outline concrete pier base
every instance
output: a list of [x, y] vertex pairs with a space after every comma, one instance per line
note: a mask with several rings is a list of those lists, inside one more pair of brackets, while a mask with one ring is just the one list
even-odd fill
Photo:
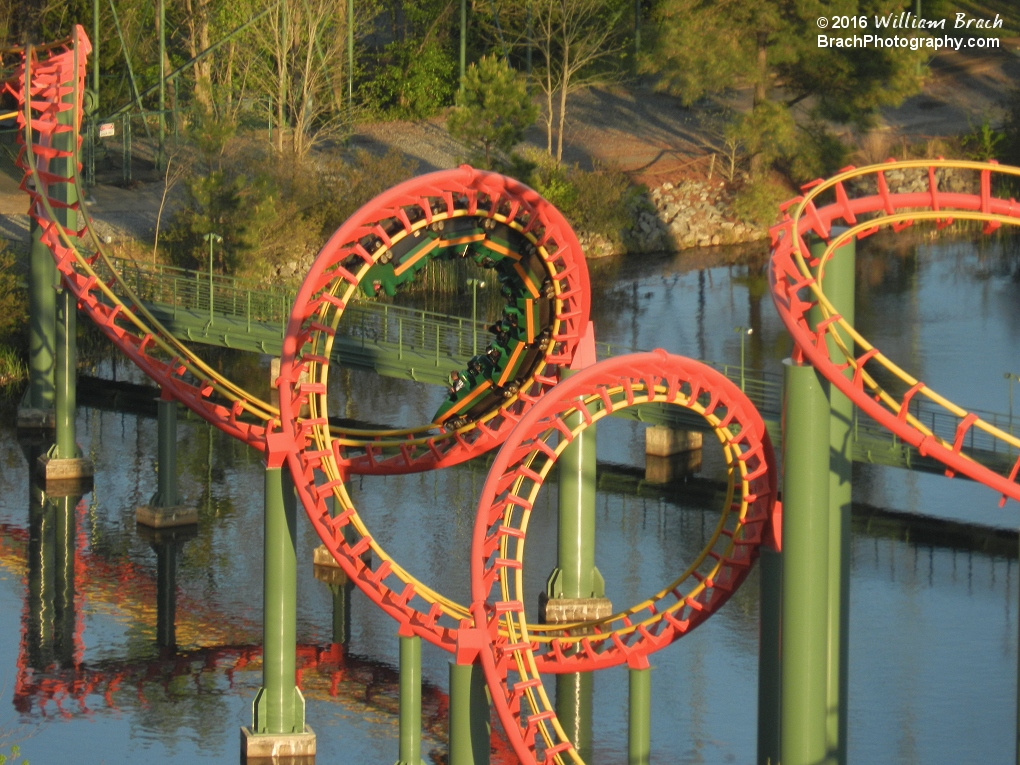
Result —
[[613, 612], [611, 601], [607, 598], [559, 598], [549, 599], [544, 592], [539, 594], [539, 622], [545, 624], [555, 624], [602, 619], [611, 616]]
[[646, 454], [645, 480], [649, 483], [658, 484], [669, 484], [691, 474], [699, 472], [702, 466], [702, 450], [698, 449], [664, 457], [651, 454]]
[[313, 551], [313, 572], [314, 578], [328, 585], [345, 585], [349, 581], [346, 574], [333, 557], [325, 545], [320, 545]]
[[316, 752], [316, 736], [311, 727], [306, 725], [303, 733], [275, 734], [254, 734], [249, 727], [240, 727], [241, 743], [241, 762], [251, 765], [266, 763], [285, 763], [289, 765], [314, 765]]
[[136, 521], [141, 525], [156, 529], [195, 525], [198, 523], [198, 509], [185, 506], [161, 507], [147, 505], [136, 508]]
[[645, 431], [646, 443], [646, 454], [662, 457], [666, 457], [683, 452], [701, 449], [703, 444], [703, 434], [699, 431], [690, 431], [677, 429], [661, 425], [647, 427]]
[[91, 459], [84, 458], [54, 459], [42, 454], [38, 459], [36, 466], [36, 474], [44, 483], [44, 489], [50, 496], [63, 496], [88, 493], [92, 489], [93, 483], [94, 467]]

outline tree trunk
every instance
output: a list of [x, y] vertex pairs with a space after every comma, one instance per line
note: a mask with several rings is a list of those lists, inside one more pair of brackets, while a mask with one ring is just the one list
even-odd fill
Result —
[[564, 126], [570, 75], [570, 49], [565, 20], [563, 26], [562, 69], [560, 87], [560, 97], [558, 121], [556, 163], [562, 162]]
[[289, 34], [289, 8], [287, 0], [281, 0], [279, 12], [279, 19], [276, 31], [277, 75], [277, 90], [276, 99], [277, 119], [276, 148], [279, 153], [283, 153], [285, 125], [289, 126], [286, 117], [286, 103], [288, 95], [288, 82], [289, 76], [288, 57], [290, 45]]
[[[767, 32], [758, 32], [757, 37], [757, 75], [755, 83], [753, 101], [753, 110], [767, 102], [769, 97], [767, 46]], [[751, 175], [755, 177], [760, 175], [765, 170], [760, 152], [754, 154], [750, 159], [750, 167]]]
[[[188, 48], [192, 59], [209, 47], [209, 15], [208, 0], [185, 0], [185, 8], [187, 16], [188, 36]], [[193, 66], [195, 82], [194, 89], [194, 97], [196, 101], [205, 112], [212, 113], [213, 109], [211, 93], [211, 59], [207, 58], [197, 62]]]

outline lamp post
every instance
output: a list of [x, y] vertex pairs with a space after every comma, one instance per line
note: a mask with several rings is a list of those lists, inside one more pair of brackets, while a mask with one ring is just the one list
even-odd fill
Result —
[[472, 287], [472, 325], [473, 347], [472, 356], [477, 355], [477, 288], [485, 288], [485, 281], [473, 278], [469, 278], [466, 283]]
[[209, 319], [210, 327], [213, 321], [214, 303], [213, 267], [214, 265], [214, 243], [223, 243], [223, 238], [218, 234], [210, 232], [204, 235], [203, 239], [209, 243]]
[[745, 338], [753, 334], [753, 328], [747, 328], [742, 326], [734, 327], [733, 331], [740, 336], [740, 386], [742, 393], [745, 389]]
[[1020, 376], [1015, 373], [1007, 372], [1002, 376], [1009, 382], [1009, 410], [1008, 410], [1010, 434], [1012, 435], [1013, 431], [1012, 425], [1013, 415], [1013, 402], [1014, 382], [1020, 381]]

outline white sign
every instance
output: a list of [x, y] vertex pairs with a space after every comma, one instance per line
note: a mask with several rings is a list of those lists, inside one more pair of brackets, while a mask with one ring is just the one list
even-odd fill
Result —
[[99, 138], [107, 137], [111, 137], [115, 135], [115, 123], [101, 123], [99, 126]]

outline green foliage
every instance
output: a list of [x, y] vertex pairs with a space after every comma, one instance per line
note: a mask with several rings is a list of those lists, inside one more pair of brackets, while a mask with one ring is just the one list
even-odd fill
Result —
[[423, 42], [410, 40], [394, 42], [386, 46], [383, 57], [384, 65], [367, 87], [369, 101], [374, 108], [394, 116], [421, 119], [434, 115], [443, 107], [451, 103], [456, 84], [457, 63], [449, 47], [436, 40], [427, 40]]
[[1006, 136], [1004, 132], [993, 129], [986, 117], [980, 127], [960, 138], [961, 145], [968, 159], [979, 161], [987, 161], [998, 157], [998, 147], [1005, 140]]
[[798, 151], [798, 133], [797, 126], [789, 110], [781, 104], [773, 102], [765, 102], [757, 106], [750, 112], [738, 116], [735, 121], [735, 135], [749, 155], [760, 157], [762, 165], [766, 168], [771, 167], [778, 159], [792, 157]]
[[23, 330], [27, 317], [27, 294], [23, 285], [25, 277], [18, 266], [15, 253], [7, 247], [7, 243], [0, 240], [0, 341], [8, 340]]
[[456, 99], [456, 106], [448, 118], [447, 127], [452, 136], [483, 152], [485, 169], [492, 169], [492, 150], [507, 153], [521, 140], [527, 127], [533, 124], [538, 114], [537, 106], [529, 98], [524, 78], [501, 59], [494, 56], [485, 56], [476, 64], [472, 64], [466, 71], [461, 90]]
[[382, 192], [413, 176], [417, 168], [417, 162], [407, 158], [399, 150], [391, 149], [380, 158], [361, 149], [348, 160], [338, 158], [326, 161], [319, 167], [316, 184], [320, 190], [318, 205], [322, 208], [323, 216], [321, 232], [327, 238], [360, 207]]
[[787, 159], [786, 169], [790, 177], [797, 183], [803, 183], [821, 177], [831, 176], [848, 164], [850, 148], [820, 120], [813, 120], [798, 130], [798, 142], [796, 152]]
[[776, 182], [766, 177], [752, 178], [736, 195], [733, 202], [733, 210], [740, 220], [758, 225], [770, 225], [776, 222], [779, 211], [779, 203], [789, 196], [789, 192]]
[[20, 748], [16, 745], [10, 745], [9, 754], [0, 753], [0, 765], [29, 765], [29, 761], [20, 759]]
[[589, 234], [599, 234], [618, 244], [622, 241], [624, 231], [633, 224], [633, 211], [640, 197], [642, 189], [631, 185], [628, 178], [622, 173], [599, 167], [589, 172], [577, 166], [565, 166], [557, 163], [545, 154], [532, 149], [515, 156], [516, 169], [536, 191], [557, 207], [576, 230]]

